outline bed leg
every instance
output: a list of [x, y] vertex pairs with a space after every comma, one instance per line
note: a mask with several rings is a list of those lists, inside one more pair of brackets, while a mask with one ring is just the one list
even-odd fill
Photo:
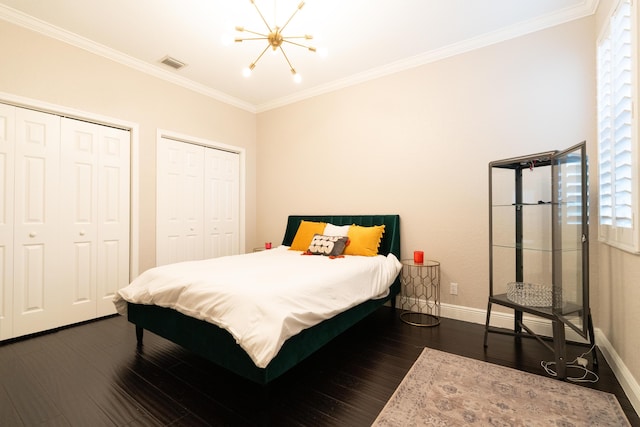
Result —
[[143, 335], [144, 329], [141, 327], [136, 325], [135, 328], [136, 332], [136, 336], [137, 344], [139, 347], [143, 345]]

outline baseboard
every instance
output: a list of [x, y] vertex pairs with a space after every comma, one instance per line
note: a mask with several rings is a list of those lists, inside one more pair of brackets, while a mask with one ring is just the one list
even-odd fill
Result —
[[[594, 328], [596, 343], [618, 380], [636, 412], [640, 414], [640, 385], [631, 373], [603, 332], [599, 328]], [[447, 304], [441, 304], [440, 317], [481, 324], [486, 324], [486, 310]], [[552, 336], [552, 326], [549, 320], [532, 316], [523, 316], [525, 324], [537, 334], [548, 336]], [[492, 310], [491, 319], [491, 326], [509, 329], [513, 329], [514, 321], [513, 312], [509, 313], [500, 311]], [[585, 341], [582, 337], [569, 328], [566, 328], [566, 340], [584, 343]]]
[[633, 376], [615, 350], [602, 331], [596, 328], [595, 330], [596, 338], [596, 343], [616, 376], [632, 405], [636, 413], [640, 414], [640, 386], [638, 382]]
[[[441, 304], [441, 314], [443, 317], [475, 323], [484, 325], [486, 321], [486, 310], [446, 304]], [[525, 324], [533, 331], [538, 334], [545, 336], [552, 336], [552, 326], [549, 320], [543, 318], [525, 314], [523, 318]], [[508, 329], [513, 329], [514, 323], [513, 311], [509, 312], [498, 311], [494, 309], [491, 316], [491, 326]], [[566, 331], [566, 340], [582, 343], [587, 343], [582, 337], [574, 331], [568, 328]]]

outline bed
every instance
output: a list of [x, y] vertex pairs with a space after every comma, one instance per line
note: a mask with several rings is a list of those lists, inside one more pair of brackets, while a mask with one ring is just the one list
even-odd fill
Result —
[[[343, 332], [388, 302], [395, 308], [395, 299], [400, 289], [399, 276], [395, 273], [386, 278], [391, 285], [385, 284], [384, 292], [323, 320], [319, 323], [296, 332], [285, 340], [266, 364], [257, 363], [255, 354], [249, 355], [235, 336], [226, 329], [206, 320], [202, 320], [183, 313], [187, 312], [180, 307], [176, 309], [162, 305], [124, 301], [127, 310], [118, 309], [121, 314], [126, 314], [129, 322], [135, 324], [138, 345], [142, 345], [143, 331], [145, 329], [165, 338], [247, 379], [262, 384], [267, 384], [283, 374]], [[381, 238], [378, 253], [389, 259], [400, 260], [400, 220], [398, 215], [321, 216], [293, 215], [288, 218], [282, 246], [263, 255], [257, 254], [241, 255], [234, 257], [246, 264], [260, 264], [262, 257], [275, 256], [278, 250], [284, 255], [290, 256], [296, 251], [286, 251], [294, 242], [299, 227], [302, 222], [322, 222], [338, 226], [354, 224], [365, 227], [384, 226], [384, 233]], [[297, 253], [297, 258], [323, 258], [323, 263], [328, 257], [302, 257]], [[343, 260], [333, 259], [337, 267]], [[119, 301], [116, 305], [122, 307], [123, 301]]]

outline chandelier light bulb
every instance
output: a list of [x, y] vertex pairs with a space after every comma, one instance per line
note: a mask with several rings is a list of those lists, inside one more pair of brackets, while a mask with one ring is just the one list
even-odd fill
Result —
[[242, 70], [242, 74], [245, 78], [249, 78], [251, 76], [252, 72], [251, 68], [250, 67], [246, 67]]

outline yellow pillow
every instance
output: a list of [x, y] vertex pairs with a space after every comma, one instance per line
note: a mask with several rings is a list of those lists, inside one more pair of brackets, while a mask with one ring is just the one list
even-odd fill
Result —
[[321, 222], [316, 222], [306, 221], [302, 220], [294, 238], [289, 249], [292, 250], [305, 251], [308, 249], [311, 242], [315, 234], [323, 234], [326, 224], [327, 223]]
[[382, 236], [385, 230], [385, 225], [366, 227], [356, 225], [352, 225], [349, 229], [348, 234], [349, 242], [345, 249], [344, 254], [347, 255], [352, 255], [375, 256], [378, 254], [378, 250]]

